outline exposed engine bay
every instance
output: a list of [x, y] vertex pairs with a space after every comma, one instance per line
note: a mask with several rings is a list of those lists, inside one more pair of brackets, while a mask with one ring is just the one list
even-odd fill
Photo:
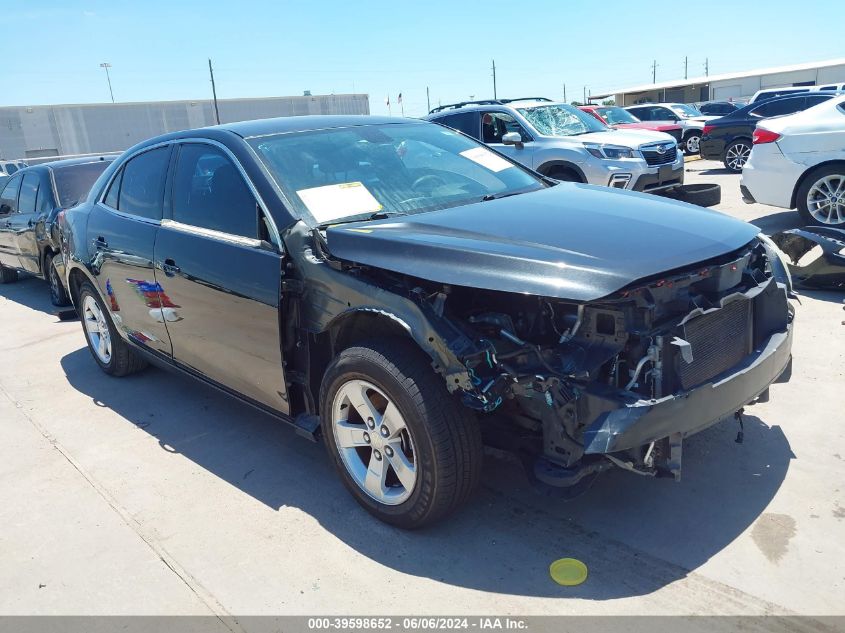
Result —
[[[574, 487], [586, 477], [615, 466], [645, 475], [680, 476], [682, 438], [735, 414], [739, 418], [742, 407], [767, 393], [769, 386], [790, 363], [792, 309], [787, 300], [787, 285], [776, 279], [783, 266], [766, 243], [756, 238], [742, 248], [697, 265], [636, 282], [600, 300], [579, 303], [540, 296], [445, 284], [332, 258], [328, 251], [321, 253], [340, 271], [412, 301], [422, 312], [431, 328], [423, 340], [450, 392], [479, 414], [486, 444], [518, 454], [535, 480], [557, 487]], [[441, 362], [433, 351], [440, 342], [458, 365]]]

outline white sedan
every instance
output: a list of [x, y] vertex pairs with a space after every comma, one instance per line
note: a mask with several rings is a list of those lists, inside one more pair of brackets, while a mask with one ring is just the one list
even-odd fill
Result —
[[756, 202], [789, 209], [796, 208], [806, 223], [827, 226], [845, 226], [845, 96], [835, 98], [801, 112], [783, 117], [768, 119], [757, 127], [753, 135], [753, 150], [742, 171], [741, 188], [743, 199], [748, 203]]

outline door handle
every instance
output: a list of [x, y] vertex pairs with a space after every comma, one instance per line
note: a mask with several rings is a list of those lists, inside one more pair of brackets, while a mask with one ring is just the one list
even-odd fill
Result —
[[92, 244], [95, 249], [100, 250], [108, 248], [108, 243], [102, 236], [98, 236], [96, 239], [92, 240]]
[[166, 276], [171, 277], [181, 272], [181, 268], [175, 264], [175, 260], [169, 258], [164, 260], [161, 267]]

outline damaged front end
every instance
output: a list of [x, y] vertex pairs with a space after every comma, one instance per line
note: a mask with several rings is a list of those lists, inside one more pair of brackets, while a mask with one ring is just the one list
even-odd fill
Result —
[[646, 475], [665, 474], [680, 478], [681, 439], [732, 415], [759, 396], [783, 373], [790, 361], [792, 308], [788, 305], [786, 287], [773, 273], [776, 258], [769, 246], [757, 239], [742, 249], [703, 264], [632, 285], [603, 299], [585, 303], [463, 287], [430, 285], [417, 279], [416, 297], [428, 303], [433, 318], [449, 322], [460, 335], [448, 343], [466, 369], [472, 388], [456, 388], [464, 403], [482, 414], [487, 444], [518, 453], [531, 464], [534, 477], [554, 486], [573, 486], [589, 475], [615, 465]]

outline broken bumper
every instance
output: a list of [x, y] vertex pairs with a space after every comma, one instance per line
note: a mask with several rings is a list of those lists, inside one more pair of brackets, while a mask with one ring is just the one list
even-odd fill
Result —
[[791, 361], [792, 327], [791, 322], [785, 331], [775, 333], [758, 349], [747, 357], [742, 364], [691, 390], [656, 400], [639, 400], [603, 413], [586, 429], [583, 438], [585, 454], [606, 454], [638, 447], [667, 437], [676, 433], [687, 436], [704, 429], [728, 417], [761, 394], [783, 373]]

